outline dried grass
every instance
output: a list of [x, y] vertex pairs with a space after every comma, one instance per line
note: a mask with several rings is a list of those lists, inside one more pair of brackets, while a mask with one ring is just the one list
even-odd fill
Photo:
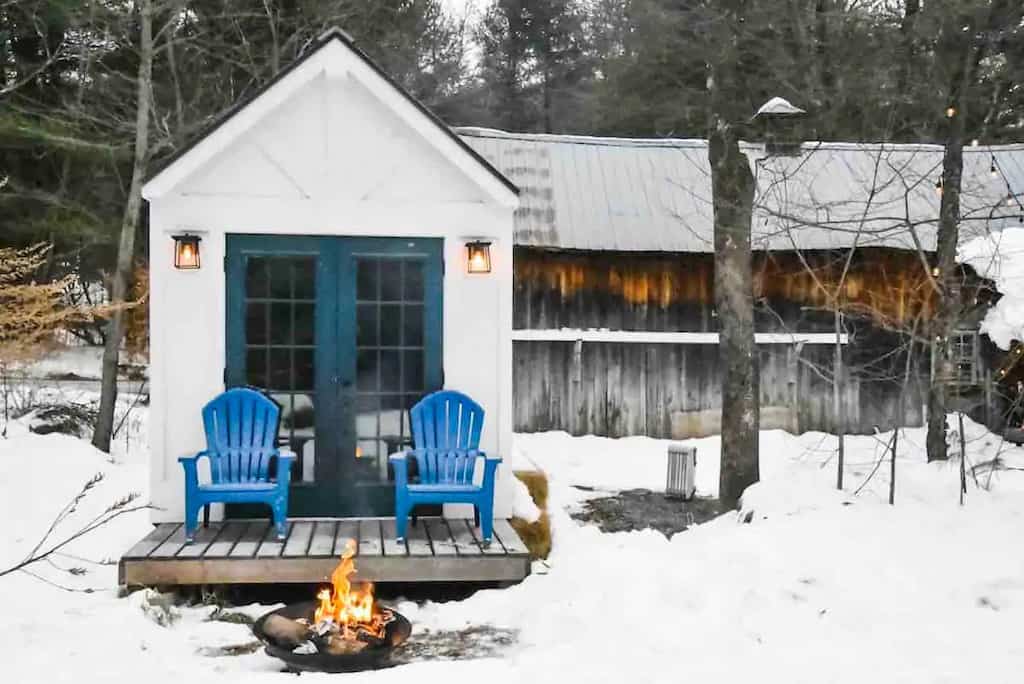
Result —
[[510, 523], [529, 550], [531, 558], [535, 560], [544, 559], [549, 555], [552, 543], [551, 527], [547, 508], [549, 487], [546, 475], [540, 471], [515, 471], [514, 475], [525, 484], [534, 502], [541, 511], [539, 519], [532, 523], [520, 518], [513, 517]]

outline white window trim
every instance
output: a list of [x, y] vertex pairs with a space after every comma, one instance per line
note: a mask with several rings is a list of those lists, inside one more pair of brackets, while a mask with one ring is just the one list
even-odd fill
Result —
[[[719, 344], [719, 334], [714, 332], [670, 332], [648, 331], [628, 331], [597, 329], [516, 329], [512, 331], [512, 340], [517, 341], [546, 341], [624, 343], [667, 344]], [[755, 333], [755, 343], [760, 344], [835, 344], [836, 337], [835, 333]], [[848, 334], [844, 333], [840, 336], [840, 344], [849, 344]]]

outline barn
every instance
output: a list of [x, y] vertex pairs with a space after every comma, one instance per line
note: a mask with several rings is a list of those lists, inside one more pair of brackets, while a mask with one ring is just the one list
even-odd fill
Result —
[[[519, 134], [463, 127], [457, 133], [521, 189], [515, 217], [514, 309], [514, 426], [521, 431], [560, 429], [576, 434], [684, 438], [719, 433], [720, 384], [713, 288], [713, 231], [707, 145], [704, 140], [594, 138], [568, 135]], [[755, 305], [763, 428], [859, 432], [923, 423], [931, 361], [928, 326], [934, 304], [932, 269], [941, 188], [942, 146], [797, 142], [784, 145], [744, 144], [757, 180], [752, 242], [755, 253]], [[974, 146], [965, 150], [960, 240], [991, 233], [1024, 220], [1017, 192], [1024, 187], [1024, 146]], [[1000, 393], [991, 371], [1002, 355], [976, 329], [993, 296], [990, 286], [965, 267], [961, 272], [962, 319], [953, 344], [957, 377], [949, 378], [962, 404], [979, 420], [995, 422]], [[833, 407], [837, 339], [841, 348], [839, 382], [841, 426]]]

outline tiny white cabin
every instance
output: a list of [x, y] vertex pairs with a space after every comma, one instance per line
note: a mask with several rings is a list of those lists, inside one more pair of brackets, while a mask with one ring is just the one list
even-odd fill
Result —
[[[383, 73], [340, 31], [332, 30], [253, 98], [239, 106], [147, 182], [142, 193], [149, 203], [151, 258], [151, 473], [154, 522], [183, 520], [183, 474], [177, 458], [204, 449], [201, 407], [228, 386], [250, 385], [264, 389], [283, 407], [279, 441], [297, 455], [288, 515], [299, 517], [392, 516], [393, 498], [387, 456], [409, 444], [408, 408], [424, 394], [444, 386], [472, 396], [486, 411], [481, 448], [507, 457], [512, 436], [512, 269], [513, 215], [518, 203], [517, 188]], [[176, 267], [176, 236], [198, 236], [198, 269]], [[494, 517], [508, 517], [513, 489], [509, 468], [499, 468]], [[490, 271], [471, 267], [467, 254], [472, 243], [489, 243]], [[445, 516], [472, 516], [471, 508], [446, 506]]]

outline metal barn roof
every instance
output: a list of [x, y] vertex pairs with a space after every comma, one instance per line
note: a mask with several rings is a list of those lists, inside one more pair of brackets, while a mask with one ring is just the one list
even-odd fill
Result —
[[[477, 128], [456, 128], [456, 134], [520, 188], [520, 204], [515, 217], [516, 244], [563, 249], [641, 251], [712, 251], [713, 229], [707, 144], [705, 140], [600, 138], [562, 135], [520, 134]], [[762, 145], [746, 142], [743, 147], [754, 168], [757, 184], [753, 236], [755, 249], [821, 249], [872, 246], [934, 250], [940, 195], [937, 187], [944, 151], [943, 146], [839, 143], [805, 143], [799, 156], [766, 156]], [[1015, 200], [1008, 206], [1007, 179], [1014, 192], [1024, 198], [1024, 144], [997, 147], [975, 146], [965, 148], [961, 235], [965, 239], [1018, 222], [1022, 210]], [[992, 174], [993, 159], [1001, 173]]]

